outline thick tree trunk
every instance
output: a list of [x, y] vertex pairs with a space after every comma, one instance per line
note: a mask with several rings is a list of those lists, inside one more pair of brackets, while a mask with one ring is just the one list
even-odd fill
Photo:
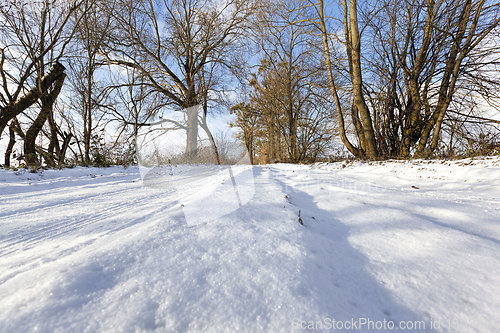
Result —
[[186, 108], [187, 119], [186, 134], [186, 150], [185, 154], [188, 161], [192, 161], [197, 156], [198, 152], [197, 142], [198, 140], [198, 118], [200, 105], [196, 105]]
[[345, 128], [345, 124], [340, 101], [334, 80], [333, 71], [330, 54], [330, 50], [328, 42], [328, 34], [326, 28], [324, 12], [324, 5], [323, 0], [319, 0], [319, 18], [322, 36], [323, 49], [327, 68], [327, 72], [329, 80], [329, 86], [335, 102], [337, 116], [339, 129], [339, 135], [343, 144], [354, 156], [359, 157], [360, 153], [359, 148], [354, 147], [347, 137]]
[[10, 160], [14, 145], [16, 141], [15, 140], [15, 132], [13, 126], [13, 124], [12, 123], [9, 127], [9, 142], [6, 149], [5, 154], [5, 161], [4, 166], [8, 167], [11, 165]]
[[25, 161], [27, 165], [35, 165], [39, 164], [36, 152], [35, 143], [38, 135], [50, 114], [52, 113], [53, 105], [59, 94], [61, 90], [64, 83], [65, 78], [65, 74], [63, 74], [56, 80], [55, 84], [47, 95], [41, 96], [41, 110], [39, 114], [33, 123], [27, 131], [25, 135], [24, 141], [24, 145]]
[[356, 0], [350, 0], [349, 11], [349, 32], [352, 54], [352, 80], [354, 104], [358, 111], [363, 128], [366, 147], [365, 151], [367, 158], [376, 158], [378, 155], [376, 141], [371, 116], [363, 95], [362, 89], [363, 83], [361, 69], [360, 35], [358, 30], [357, 9], [357, 5]]
[[408, 111], [408, 116], [406, 120], [405, 126], [403, 130], [403, 134], [401, 143], [399, 151], [399, 157], [406, 158], [410, 155], [410, 151], [412, 147], [419, 139], [421, 135], [422, 125], [421, 109], [422, 105], [417, 85], [416, 78], [412, 78], [410, 81], [410, 97], [406, 108]]
[[58, 158], [58, 165], [61, 166], [64, 162], [66, 153], [69, 146], [70, 141], [73, 136], [71, 133], [68, 134], [67, 135], [65, 131], [65, 135], [63, 138], [63, 143], [61, 148], [59, 152], [58, 153], [57, 160]]
[[360, 157], [364, 156], [366, 151], [366, 141], [363, 126], [359, 118], [359, 113], [355, 105], [351, 105], [351, 117], [358, 137], [360, 148]]
[[9, 121], [24, 111], [36, 102], [43, 94], [60, 76], [64, 74], [65, 67], [57, 61], [42, 78], [40, 81], [40, 89], [37, 87], [33, 88], [27, 93], [22, 97], [13, 103], [6, 106], [0, 109], [0, 134], [2, 133], [6, 126]]

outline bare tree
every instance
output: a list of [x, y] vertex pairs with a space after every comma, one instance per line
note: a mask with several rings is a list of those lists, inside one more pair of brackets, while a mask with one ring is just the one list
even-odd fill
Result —
[[[472, 77], [479, 78], [479, 66], [491, 51], [485, 53], [482, 44], [499, 24], [499, 5], [482, 0], [428, 1], [383, 1], [370, 5], [366, 3], [361, 12], [355, 0], [341, 1], [343, 35], [329, 33], [324, 3], [320, 0], [316, 6], [319, 27], [323, 37], [324, 53], [330, 79], [330, 86], [336, 102], [342, 141], [354, 155], [374, 158], [381, 155], [407, 157], [411, 155], [421, 156], [435, 152], [441, 140], [441, 131], [452, 101], [457, 95], [457, 91], [465, 87], [461, 83]], [[349, 140], [345, 132], [342, 105], [339, 95], [339, 85], [335, 79], [344, 68], [350, 79], [348, 90], [352, 96], [351, 119], [356, 130], [359, 146], [355, 147]], [[344, 67], [342, 58], [331, 58], [333, 41], [344, 45], [346, 58]], [[488, 82], [493, 78], [489, 76], [477, 81]], [[361, 16], [361, 30], [358, 22]], [[362, 40], [365, 46], [360, 48]]]
[[[102, 114], [106, 111], [106, 101], [111, 90], [106, 88], [109, 83], [105, 81], [108, 76], [106, 63], [99, 53], [104, 45], [108, 42], [109, 35], [108, 31], [111, 23], [110, 15], [107, 15], [103, 8], [103, 1], [93, 0], [84, 0], [78, 12], [82, 16], [76, 29], [73, 47], [74, 55], [71, 60], [70, 65], [71, 78], [70, 82], [73, 93], [70, 99], [73, 110], [81, 115], [83, 129], [82, 133], [83, 153], [81, 159], [84, 164], [91, 164], [91, 141], [94, 131], [99, 125], [98, 119], [102, 118]], [[97, 115], [100, 109], [101, 114]]]
[[239, 127], [241, 130], [239, 137], [244, 143], [246, 148], [249, 153], [250, 158], [250, 162], [253, 164], [255, 160], [256, 152], [257, 141], [261, 135], [262, 131], [261, 126], [259, 123], [260, 117], [259, 111], [254, 109], [247, 103], [239, 103], [231, 108], [231, 113], [235, 114], [237, 118], [235, 123], [231, 126]]
[[264, 10], [260, 12], [259, 19], [256, 23], [254, 38], [258, 41], [262, 56], [258, 72], [252, 75], [249, 83], [253, 89], [249, 105], [238, 112], [258, 110], [265, 134], [267, 133], [265, 152], [267, 161], [283, 160], [298, 162], [312, 157], [308, 150], [315, 141], [321, 147], [329, 137], [319, 124], [329, 121], [328, 110], [325, 106], [327, 101], [324, 97], [325, 76], [316, 55], [317, 51], [315, 39], [319, 39], [311, 32], [310, 11], [307, 1], [294, 1], [283, 0], [267, 2]]
[[2, 92], [0, 92], [0, 135], [8, 122], [16, 117], [40, 100], [42, 110], [39, 115], [24, 136], [24, 142], [27, 164], [36, 164], [35, 140], [45, 122], [49, 117], [52, 111], [52, 106], [60, 91], [65, 77], [64, 71], [65, 67], [59, 63], [66, 46], [69, 42], [73, 33], [71, 29], [66, 29], [68, 22], [82, 2], [76, 0], [69, 3], [49, 0], [29, 5], [20, 1], [14, 1], [6, 5], [0, 6], [0, 15], [5, 23], [0, 29], [0, 38], [5, 46], [1, 48], [0, 71], [2, 82]]
[[241, 0], [213, 1], [187, 0], [173, 0], [165, 1], [145, 0], [139, 1], [119, 0], [113, 14], [115, 27], [114, 44], [108, 44], [103, 53], [110, 63], [136, 69], [145, 77], [147, 87], [162, 96], [166, 107], [188, 110], [185, 128], [187, 132], [186, 155], [196, 155], [197, 145], [199, 114], [194, 106], [202, 104], [211, 87], [201, 83], [203, 72], [206, 66], [215, 62], [223, 66], [230, 48], [238, 47], [238, 38], [241, 34], [247, 19], [252, 13], [255, 6], [254, 2]]

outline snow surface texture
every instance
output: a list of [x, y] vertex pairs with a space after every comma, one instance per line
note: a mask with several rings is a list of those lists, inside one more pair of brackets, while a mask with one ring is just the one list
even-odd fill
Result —
[[[363, 326], [351, 332], [385, 331], [406, 332], [498, 332], [500, 303], [500, 162], [498, 158], [441, 162], [417, 161], [405, 162], [316, 164], [312, 166], [280, 165], [254, 166], [254, 196], [247, 204], [210, 222], [192, 225], [186, 223], [183, 206], [191, 197], [181, 196], [168, 188], [143, 187], [138, 168], [79, 168], [32, 173], [0, 170], [0, 332], [92, 332], [96, 331], [225, 332], [288, 332], [327, 327], [331, 320], [373, 323], [423, 321], [426, 328], [406, 330], [397, 327], [392, 330]], [[196, 189], [206, 195], [218, 186], [207, 186], [210, 190]], [[207, 177], [211, 185], [217, 182]]]

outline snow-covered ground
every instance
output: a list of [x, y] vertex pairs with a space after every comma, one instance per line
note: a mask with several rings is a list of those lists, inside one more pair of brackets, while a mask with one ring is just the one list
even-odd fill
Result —
[[[373, 163], [340, 163], [295, 166], [283, 164], [253, 167], [252, 198], [240, 207], [207, 223], [187, 223], [183, 208], [189, 197], [167, 186], [143, 186], [138, 168], [79, 168], [32, 173], [0, 170], [0, 332], [93, 332], [97, 331], [224, 332], [286, 332], [319, 329], [343, 332], [498, 332], [500, 307], [500, 162], [498, 158], [444, 162], [414, 161]], [[206, 175], [210, 187], [196, 182], [195, 192], [216, 195], [218, 187], [213, 184], [228, 182], [217, 175]], [[202, 202], [199, 210], [209, 216], [212, 208]]]

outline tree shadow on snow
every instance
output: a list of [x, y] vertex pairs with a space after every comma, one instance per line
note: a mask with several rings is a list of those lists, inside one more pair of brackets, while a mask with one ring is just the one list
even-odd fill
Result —
[[[327, 325], [332, 325], [332, 320], [339, 321], [348, 321], [351, 326], [353, 321], [359, 325], [351, 328], [354, 332], [393, 331], [401, 332], [406, 330], [397, 328], [400, 321], [422, 321], [427, 320], [397, 301], [388, 289], [371, 275], [367, 268], [369, 260], [349, 243], [349, 227], [338, 221], [332, 213], [319, 208], [314, 197], [305, 192], [300, 190], [300, 185], [291, 187], [278, 179], [273, 177], [287, 195], [290, 204], [301, 210], [301, 217], [304, 223], [302, 237], [305, 255], [301, 277], [305, 286], [300, 292], [315, 300], [317, 308], [317, 315], [313, 318], [298, 318], [295, 328], [304, 329], [332, 329]], [[429, 331], [430, 322], [425, 322], [426, 328], [419, 331]], [[383, 324], [390, 321], [394, 322], [394, 329], [388, 324]], [[410, 332], [419, 332], [417, 328]], [[350, 329], [345, 325], [342, 329]]]

